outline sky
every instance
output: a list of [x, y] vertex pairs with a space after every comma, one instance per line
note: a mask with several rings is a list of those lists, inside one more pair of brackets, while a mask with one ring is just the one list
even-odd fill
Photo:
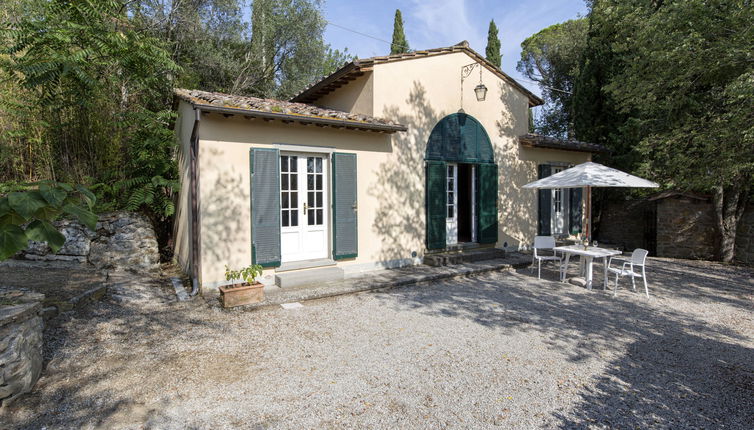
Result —
[[[392, 38], [393, 24], [395, 9], [400, 9], [404, 20], [404, 30], [411, 50], [419, 50], [450, 46], [465, 40], [469, 42], [471, 48], [483, 55], [486, 47], [488, 26], [491, 19], [495, 20], [501, 41], [502, 69], [536, 94], [541, 94], [536, 84], [524, 81], [522, 75], [516, 71], [516, 64], [520, 57], [520, 44], [526, 38], [548, 26], [585, 15], [588, 11], [583, 0], [385, 0], [378, 1], [365, 0], [325, 0], [323, 10], [325, 18], [334, 25], [328, 25], [325, 32], [325, 41], [337, 49], [348, 48], [349, 53], [360, 58], [389, 54], [389, 42]], [[376, 40], [344, 29], [340, 26], [384, 40]]]

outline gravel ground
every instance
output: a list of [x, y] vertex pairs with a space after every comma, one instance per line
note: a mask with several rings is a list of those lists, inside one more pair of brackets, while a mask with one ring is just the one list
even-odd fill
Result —
[[554, 282], [555, 274], [549, 270], [541, 282], [523, 270], [306, 302], [301, 309], [268, 308], [243, 312], [223, 311], [213, 304], [173, 304], [167, 285], [122, 279], [112, 298], [65, 318], [58, 327], [47, 330], [47, 367], [34, 392], [4, 410], [5, 427], [38, 428], [486, 428], [702, 428], [751, 429], [754, 425], [754, 276], [753, 270], [704, 262], [651, 259], [648, 270], [651, 299], [622, 287], [616, 300], [611, 293]]

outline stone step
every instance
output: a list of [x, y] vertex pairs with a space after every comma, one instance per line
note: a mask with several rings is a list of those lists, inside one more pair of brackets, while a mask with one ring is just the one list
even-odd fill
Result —
[[504, 258], [506, 255], [505, 251], [497, 248], [483, 248], [479, 249], [467, 250], [459, 252], [449, 252], [426, 255], [423, 261], [425, 265], [433, 266], [437, 267], [458, 264]]
[[281, 288], [290, 288], [294, 287], [311, 286], [336, 281], [342, 281], [344, 278], [344, 270], [338, 267], [323, 267], [325, 268], [312, 269], [279, 273], [275, 275], [275, 284]]

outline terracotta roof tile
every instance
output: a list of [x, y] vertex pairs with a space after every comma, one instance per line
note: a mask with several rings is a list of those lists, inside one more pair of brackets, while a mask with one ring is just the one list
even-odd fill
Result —
[[579, 141], [571, 139], [562, 139], [533, 133], [529, 133], [524, 135], [519, 136], [519, 141], [521, 145], [532, 147], [556, 149], [585, 152], [598, 153], [608, 152], [607, 148], [601, 145], [597, 144]]
[[308, 104], [247, 96], [240, 96], [208, 91], [181, 89], [175, 89], [174, 94], [179, 98], [197, 106], [204, 106], [231, 113], [253, 115], [257, 113], [269, 118], [292, 119], [316, 123], [320, 122], [330, 125], [334, 124], [351, 128], [380, 129], [386, 131], [405, 131], [406, 127], [400, 124], [386, 120], [365, 115], [324, 108]]

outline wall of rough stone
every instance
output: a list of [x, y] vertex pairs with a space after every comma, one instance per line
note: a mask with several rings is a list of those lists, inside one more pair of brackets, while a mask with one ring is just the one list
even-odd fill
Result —
[[[651, 245], [645, 234], [651, 221], [647, 216], [652, 205], [656, 205], [656, 255], [662, 257], [694, 259], [716, 259], [719, 245], [717, 228], [713, 204], [708, 200], [679, 196], [675, 196], [651, 201], [643, 200], [633, 201], [607, 202], [603, 207], [598, 239], [602, 242], [621, 246], [626, 250], [641, 248], [650, 249]], [[736, 247], [736, 259], [739, 263], [754, 265], [754, 205], [750, 204], [739, 223], [737, 230]]]
[[615, 246], [627, 251], [639, 248], [648, 249], [652, 247], [646, 235], [649, 223], [653, 222], [655, 202], [643, 200], [634, 200], [632, 201], [608, 201], [603, 204], [599, 229], [596, 233], [596, 237], [599, 242]]
[[744, 213], [740, 221], [737, 229], [736, 246], [735, 250], [736, 258], [739, 262], [750, 265], [754, 265], [754, 208], [751, 203]]
[[43, 361], [42, 351], [43, 341], [43, 320], [40, 314], [42, 307], [43, 294], [0, 287], [0, 407], [7, 405], [20, 395], [29, 392], [40, 377]]
[[94, 232], [76, 221], [70, 220], [55, 221], [56, 226], [66, 238], [64, 246], [56, 253], [52, 253], [46, 243], [30, 241], [27, 249], [18, 254], [17, 258], [33, 260], [59, 260], [93, 264], [98, 269], [119, 271], [123, 270], [137, 272], [153, 272], [159, 270], [159, 251], [155, 233], [149, 219], [139, 213], [121, 212], [101, 214]]
[[713, 205], [708, 201], [685, 197], [669, 197], [657, 201], [657, 256], [675, 258], [711, 260], [715, 258], [718, 247], [718, 238], [715, 215]]

